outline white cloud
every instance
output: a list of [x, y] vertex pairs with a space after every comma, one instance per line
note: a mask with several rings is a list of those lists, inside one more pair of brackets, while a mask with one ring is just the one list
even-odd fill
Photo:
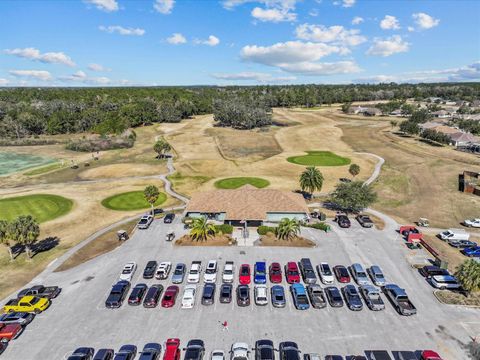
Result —
[[387, 15], [381, 20], [380, 25], [380, 27], [385, 30], [396, 30], [400, 29], [400, 24], [398, 20], [395, 16]]
[[168, 43], [176, 45], [181, 44], [183, 44], [187, 42], [186, 38], [180, 33], [173, 33], [172, 36], [171, 36], [166, 39]]
[[232, 10], [236, 7], [248, 3], [254, 3], [263, 5], [263, 8], [257, 6], [252, 10], [251, 15], [254, 19], [264, 22], [273, 22], [275, 23], [289, 21], [295, 21], [298, 15], [294, 12], [297, 2], [300, 0], [224, 0], [222, 3], [223, 7], [228, 10]]
[[301, 24], [296, 29], [296, 37], [300, 39], [318, 42], [330, 43], [347, 46], [355, 46], [367, 41], [366, 37], [360, 35], [360, 31], [355, 29], [349, 30], [340, 25], [327, 27], [322, 25]]
[[296, 21], [296, 14], [292, 13], [287, 10], [280, 9], [276, 8], [264, 9], [256, 7], [251, 12], [252, 17], [259, 20], [263, 22], [273, 22], [275, 23], [287, 21]]
[[145, 34], [145, 30], [140, 28], [127, 28], [120, 26], [117, 25], [113, 26], [108, 26], [108, 27], [101, 25], [103, 26], [99, 26], [99, 30], [109, 33], [117, 33], [121, 35], [132, 36], [142, 36]]
[[415, 31], [414, 27], [410, 26], [408, 26], [407, 29], [409, 32], [414, 32]]
[[354, 25], [358, 25], [364, 22], [364, 19], [362, 17], [358, 16], [357, 16], [353, 18], [352, 23]]
[[374, 76], [356, 79], [353, 80], [353, 83], [370, 84], [387, 83], [394, 82], [398, 79], [394, 76], [388, 75], [376, 75]]
[[374, 40], [374, 44], [368, 49], [367, 54], [370, 55], [377, 55], [385, 57], [390, 56], [396, 53], [407, 52], [410, 44], [402, 40], [401, 36], [397, 35], [384, 39], [376, 38]]
[[343, 1], [338, 0], [336, 2], [335, 0], [333, 4], [338, 6], [339, 5], [340, 5], [345, 8], [349, 8], [354, 6], [356, 2], [356, 0], [341, 0]]
[[0, 86], [5, 86], [9, 84], [9, 80], [2, 78], [0, 78]]
[[111, 83], [110, 79], [106, 77], [90, 77], [84, 72], [80, 70], [68, 76], [62, 76], [58, 77], [58, 80], [65, 82], [77, 82], [86, 84], [97, 85], [103, 85]]
[[313, 17], [317, 17], [319, 14], [319, 13], [318, 9], [313, 9], [309, 11], [309, 15]]
[[412, 16], [415, 21], [415, 22], [420, 29], [428, 29], [432, 28], [436, 26], [440, 23], [440, 19], [436, 19], [429, 15], [425, 13], [414, 13]]
[[31, 60], [38, 61], [45, 63], [55, 63], [62, 64], [73, 67], [75, 64], [70, 57], [62, 52], [53, 52], [41, 53], [38, 49], [34, 48], [17, 48], [13, 49], [6, 49], [4, 52], [7, 54], [29, 59]]
[[355, 62], [351, 61], [341, 61], [337, 62], [326, 63], [310, 62], [304, 62], [289, 64], [283, 64], [282, 70], [298, 74], [307, 75], [327, 75], [342, 74], [353, 73], [361, 71], [361, 70]]
[[115, 0], [84, 0], [86, 3], [94, 5], [98, 9], [107, 12], [114, 12], [119, 10], [118, 2]]
[[17, 77], [22, 77], [31, 78], [39, 80], [46, 81], [52, 80], [52, 76], [49, 71], [39, 70], [10, 70], [9, 73], [14, 76]]
[[194, 40], [195, 44], [198, 44], [212, 46], [212, 47], [218, 45], [220, 42], [219, 38], [213, 35], [210, 35], [207, 40], [200, 40], [198, 39]]
[[163, 14], [170, 14], [172, 11], [175, 4], [175, 0], [156, 0], [153, 6], [156, 11]]
[[94, 63], [92, 63], [88, 65], [88, 69], [92, 71], [101, 72], [111, 71], [111, 69], [107, 68], [102, 65]]
[[253, 72], [241, 72], [237, 73], [215, 73], [210, 75], [217, 79], [223, 80], [234, 81], [256, 81], [260, 83], [282, 83], [291, 81], [296, 80], [296, 76], [290, 76], [276, 77], [271, 74], [267, 73]]

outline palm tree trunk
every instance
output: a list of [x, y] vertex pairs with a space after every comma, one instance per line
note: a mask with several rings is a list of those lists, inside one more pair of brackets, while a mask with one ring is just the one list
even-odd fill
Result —
[[149, 204], [151, 205], [151, 214], [153, 217], [154, 213], [154, 204], [153, 203]]
[[9, 252], [10, 260], [10, 261], [14, 261], [13, 252], [11, 247], [9, 246], [7, 246], [8, 252]]
[[32, 258], [30, 245], [26, 245], [25, 247], [28, 258], [30, 259]]

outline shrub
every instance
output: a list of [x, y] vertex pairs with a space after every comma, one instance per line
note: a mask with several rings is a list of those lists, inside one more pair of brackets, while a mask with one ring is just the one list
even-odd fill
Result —
[[233, 226], [228, 224], [223, 224], [219, 225], [215, 225], [216, 233], [228, 234], [232, 234], [233, 232]]
[[268, 233], [275, 233], [276, 231], [276, 227], [265, 226], [263, 225], [257, 228], [257, 233], [260, 235], [266, 235]]
[[330, 231], [331, 228], [330, 225], [329, 225], [325, 223], [321, 222], [319, 223], [308, 223], [304, 224], [304, 226], [317, 229], [320, 230], [322, 230], [326, 232]]
[[84, 139], [73, 141], [68, 142], [65, 149], [69, 150], [81, 152], [92, 152], [109, 150], [116, 149], [129, 148], [133, 147], [135, 140], [133, 137], [107, 137], [109, 138], [88, 139]]

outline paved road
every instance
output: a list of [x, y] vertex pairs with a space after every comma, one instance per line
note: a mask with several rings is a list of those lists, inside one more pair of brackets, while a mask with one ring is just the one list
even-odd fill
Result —
[[[21, 337], [13, 342], [1, 358], [7, 360], [30, 359], [62, 359], [77, 346], [108, 347], [118, 349], [122, 344], [133, 343], [140, 347], [151, 341], [163, 343], [168, 337], [179, 337], [184, 345], [191, 338], [203, 338], [208, 351], [218, 348], [226, 350], [236, 341], [245, 341], [251, 345], [259, 338], [270, 338], [276, 343], [286, 340], [296, 340], [303, 352], [316, 352], [322, 355], [359, 353], [373, 349], [406, 350], [437, 349], [447, 360], [467, 359], [464, 347], [470, 337], [480, 334], [479, 310], [440, 305], [433, 296], [431, 288], [406, 261], [407, 250], [389, 224], [386, 231], [360, 228], [355, 222], [351, 229], [343, 230], [332, 224], [334, 230], [327, 234], [314, 229], [303, 229], [303, 235], [315, 240], [317, 247], [308, 249], [272, 247], [175, 247], [164, 240], [165, 234], [172, 230], [180, 234], [182, 227], [178, 220], [171, 226], [157, 220], [149, 230], [136, 232], [134, 236], [122, 246], [111, 252], [65, 272], [45, 274], [36, 281], [62, 286], [63, 292], [46, 312], [38, 316]], [[276, 309], [270, 306], [240, 308], [233, 304], [216, 304], [208, 307], [197, 304], [193, 310], [180, 310], [178, 303], [173, 309], [133, 307], [126, 305], [117, 310], [104, 309], [104, 302], [111, 285], [115, 282], [124, 263], [134, 260], [140, 265], [132, 283], [145, 282], [149, 284], [159, 282], [167, 286], [169, 281], [141, 280], [141, 271], [148, 260], [183, 262], [190, 264], [192, 260], [201, 260], [205, 263], [210, 259], [219, 259], [221, 266], [225, 260], [234, 260], [237, 265], [261, 260], [287, 262], [309, 256], [315, 264], [327, 260], [331, 265], [359, 262], [367, 266], [375, 263], [383, 268], [388, 280], [405, 288], [418, 309], [418, 315], [411, 317], [400, 317], [388, 302], [386, 311], [375, 313], [367, 309], [354, 313], [345, 308], [298, 311], [293, 308], [289, 297], [286, 309]], [[222, 331], [220, 322], [227, 320], [229, 324], [229, 331]]]
[[378, 161], [371, 176], [364, 182], [366, 185], [370, 185], [372, 183], [377, 179], [380, 174], [381, 168], [385, 162], [385, 160], [381, 157], [377, 155], [372, 153], [358, 152], [356, 153], [370, 156], [375, 157]]

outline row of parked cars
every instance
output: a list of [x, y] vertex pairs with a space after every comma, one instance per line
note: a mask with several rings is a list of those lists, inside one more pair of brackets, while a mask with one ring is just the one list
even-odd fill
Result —
[[[154, 215], [163, 213], [163, 209], [156, 209], [155, 208], [153, 216], [152, 214], [146, 214], [142, 216], [139, 220], [137, 224], [137, 228], [139, 229], [143, 229], [144, 230], [149, 228], [154, 219]], [[163, 218], [163, 222], [167, 224], [168, 224], [172, 223], [175, 218], [175, 214], [173, 213], [167, 213]]]
[[451, 274], [448, 270], [434, 265], [429, 265], [423, 267], [419, 269], [420, 274], [435, 288], [443, 290], [447, 289], [450, 290], [461, 290], [462, 288], [456, 277]]
[[[388, 351], [383, 350], [365, 351], [365, 355], [349, 355], [344, 357], [340, 355], [326, 355], [322, 357], [316, 353], [302, 353], [297, 343], [290, 341], [279, 342], [278, 349], [270, 339], [263, 339], [256, 341], [252, 349], [246, 342], [235, 342], [231, 347], [228, 353], [221, 349], [214, 349], [209, 356], [209, 360], [249, 360], [253, 358], [257, 360], [274, 360], [278, 357], [281, 360], [302, 360], [390, 360], [394, 358], [400, 360], [443, 360], [437, 352], [430, 350], [419, 351], [415, 352], [409, 351], [397, 351], [395, 356], [391, 357]], [[200, 339], [193, 339], [188, 342], [185, 348], [181, 349], [179, 338], [172, 338], [167, 340], [163, 347], [158, 343], [147, 343], [140, 352], [135, 345], [124, 345], [116, 352], [112, 349], [104, 348], [97, 351], [90, 347], [83, 347], [76, 349], [66, 360], [134, 360], [139, 355], [138, 360], [161, 360], [163, 350], [163, 360], [180, 360], [182, 349], [184, 353], [183, 360], [203, 360], [206, 356], [205, 342]]]
[[439, 233], [438, 236], [441, 240], [445, 241], [451, 246], [460, 249], [460, 252], [469, 257], [480, 257], [480, 246], [475, 242], [470, 240], [470, 234], [463, 229], [449, 229]]
[[[335, 222], [342, 228], [350, 228], [351, 226], [351, 222], [347, 214], [345, 213], [337, 213], [334, 219]], [[371, 219], [368, 215], [364, 214], [358, 214], [355, 218], [362, 227], [367, 228], [371, 228], [375, 225]]]

